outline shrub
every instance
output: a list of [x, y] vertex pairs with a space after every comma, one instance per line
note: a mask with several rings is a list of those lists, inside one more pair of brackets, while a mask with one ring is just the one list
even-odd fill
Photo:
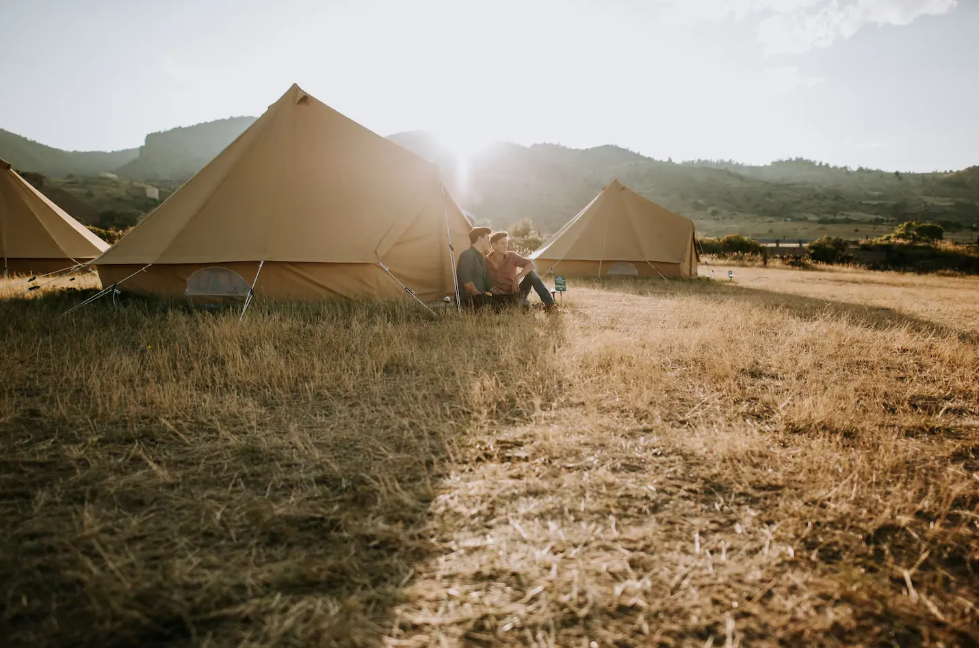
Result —
[[743, 254], [753, 254], [760, 255], [763, 250], [763, 246], [756, 240], [739, 234], [725, 235], [720, 242], [723, 251], [728, 254], [738, 253]]
[[818, 262], [831, 264], [843, 262], [848, 259], [847, 252], [847, 242], [841, 238], [825, 236], [808, 244], [808, 251], [811, 259]]
[[929, 243], [882, 239], [861, 244], [856, 258], [859, 262], [871, 269], [922, 272], [949, 272], [975, 275], [979, 273], [979, 256], [976, 249], [969, 246], [950, 243]]
[[722, 255], [723, 251], [721, 246], [720, 239], [716, 238], [711, 238], [702, 238], [697, 241], [700, 253], [706, 255]]
[[127, 233], [129, 229], [122, 231], [111, 229], [104, 229], [94, 226], [86, 226], [88, 230], [110, 245], [113, 245]]
[[943, 240], [944, 236], [944, 228], [939, 224], [930, 222], [920, 223], [913, 221], [910, 221], [899, 224], [891, 236], [892, 239], [916, 242], [931, 242]]
[[134, 226], [138, 223], [142, 216], [141, 212], [134, 210], [108, 210], [100, 213], [98, 224], [99, 228], [106, 230], [125, 230]]
[[760, 256], [765, 248], [759, 242], [754, 239], [739, 234], [727, 235], [722, 238], [701, 238], [698, 242], [702, 254], [713, 255], [727, 258], [735, 255], [746, 256]]
[[538, 230], [530, 219], [524, 219], [512, 226], [508, 229], [510, 249], [522, 255], [526, 255], [531, 253], [538, 249], [543, 243], [543, 238]]

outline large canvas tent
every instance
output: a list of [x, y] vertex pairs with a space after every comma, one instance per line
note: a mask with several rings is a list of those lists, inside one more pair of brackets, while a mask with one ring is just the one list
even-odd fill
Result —
[[121, 282], [119, 289], [176, 297], [197, 293], [199, 286], [187, 280], [217, 268], [213, 283], [241, 291], [242, 281], [255, 285], [256, 297], [307, 301], [331, 299], [387, 299], [405, 295], [405, 286], [426, 302], [455, 295], [454, 269], [458, 254], [468, 247], [469, 223], [443, 186], [438, 167], [352, 121], [294, 85], [247, 130], [96, 262], [104, 286]]
[[5, 274], [46, 274], [71, 268], [90, 261], [109, 248], [106, 244], [38, 191], [16, 172], [8, 162], [0, 160], [0, 254], [3, 258], [2, 270]]
[[626, 187], [617, 180], [612, 181], [579, 213], [531, 255], [540, 273], [601, 276], [621, 275], [672, 277], [688, 277], [696, 275], [698, 258], [695, 248], [695, 228], [693, 222], [662, 207]]

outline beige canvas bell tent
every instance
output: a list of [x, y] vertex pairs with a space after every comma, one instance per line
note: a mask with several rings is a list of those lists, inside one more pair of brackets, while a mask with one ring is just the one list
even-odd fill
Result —
[[247, 130], [95, 263], [105, 287], [119, 282], [119, 289], [175, 297], [198, 295], [240, 295], [245, 284], [255, 285], [255, 297], [307, 301], [332, 299], [388, 299], [406, 295], [406, 287], [424, 302], [455, 295], [454, 269], [458, 254], [468, 247], [469, 223], [443, 186], [438, 167], [352, 121], [294, 85]]
[[0, 254], [3, 258], [3, 274], [46, 274], [68, 269], [89, 262], [109, 248], [106, 244], [38, 191], [16, 172], [8, 162], [0, 160]]
[[597, 195], [584, 209], [532, 254], [539, 273], [600, 276], [617, 275], [668, 277], [690, 277], [696, 275], [698, 258], [695, 248], [695, 227], [691, 220], [669, 211], [614, 180]]

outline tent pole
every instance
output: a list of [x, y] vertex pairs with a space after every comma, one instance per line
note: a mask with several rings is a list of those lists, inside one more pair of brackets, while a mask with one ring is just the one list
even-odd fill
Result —
[[455, 259], [454, 249], [451, 238], [451, 231], [448, 218], [446, 195], [444, 184], [440, 183], [443, 201], [443, 209], [445, 220], [448, 246], [449, 250], [450, 270], [453, 280], [455, 295], [455, 299], [457, 306], [457, 312], [461, 314], [461, 300], [457, 274], [455, 267], [456, 260]]

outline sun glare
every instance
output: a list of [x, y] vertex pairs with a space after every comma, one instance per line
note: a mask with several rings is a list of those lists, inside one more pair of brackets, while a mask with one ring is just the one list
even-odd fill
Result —
[[460, 198], [467, 198], [470, 186], [470, 177], [473, 158], [488, 147], [491, 142], [489, 138], [477, 133], [462, 131], [447, 132], [440, 132], [437, 136], [441, 146], [455, 158], [455, 168], [453, 173]]
[[453, 154], [458, 160], [460, 164], [464, 163], [468, 163], [470, 159], [484, 149], [490, 144], [490, 140], [486, 137], [477, 133], [457, 132], [445, 132], [438, 134], [438, 138], [443, 147]]

